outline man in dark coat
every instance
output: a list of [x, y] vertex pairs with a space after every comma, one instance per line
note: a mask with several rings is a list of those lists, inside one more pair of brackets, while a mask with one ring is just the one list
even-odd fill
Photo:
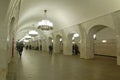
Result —
[[17, 51], [19, 52], [20, 58], [22, 56], [23, 48], [24, 47], [23, 43], [19, 43], [16, 45]]
[[49, 45], [49, 55], [52, 55], [53, 51], [53, 46], [51, 45]]

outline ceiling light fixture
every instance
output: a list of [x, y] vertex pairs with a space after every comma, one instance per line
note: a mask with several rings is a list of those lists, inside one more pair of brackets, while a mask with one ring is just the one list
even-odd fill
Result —
[[24, 38], [27, 40], [31, 39], [32, 37], [28, 35], [27, 34]]
[[47, 15], [46, 17], [47, 10], [44, 10], [45, 19], [44, 19], [39, 22], [38, 23], [38, 29], [45, 30], [52, 30], [53, 28], [53, 23], [51, 21], [47, 20]]
[[60, 42], [62, 42], [62, 38], [60, 38]]
[[32, 31], [29, 31], [29, 36], [30, 36], [34, 37], [38, 35], [38, 32], [34, 30], [30, 30]]

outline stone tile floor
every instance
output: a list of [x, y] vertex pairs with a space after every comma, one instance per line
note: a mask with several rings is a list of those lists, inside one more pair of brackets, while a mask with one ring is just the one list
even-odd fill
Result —
[[17, 58], [12, 60], [12, 61], [9, 65], [9, 69], [7, 77], [7, 80], [120, 80], [120, 66], [117, 66], [116, 63], [116, 58], [100, 56], [96, 56], [94, 57], [96, 58], [87, 60], [83, 59], [80, 59], [79, 56], [65, 56], [61, 54], [55, 54], [51, 56], [47, 53], [43, 53], [36, 51], [28, 51], [24, 50], [21, 60], [18, 56]]

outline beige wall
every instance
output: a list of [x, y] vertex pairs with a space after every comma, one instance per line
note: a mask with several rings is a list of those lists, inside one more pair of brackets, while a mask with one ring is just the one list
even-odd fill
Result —
[[9, 5], [10, 1], [8, 0], [0, 0], [0, 80], [5, 80], [6, 76], [7, 68], [8, 64], [7, 66], [7, 46], [6, 48], [7, 42], [6, 44], [7, 40], [7, 36], [8, 30], [7, 32], [8, 28], [7, 23], [6, 17], [7, 19], [7, 12]]
[[96, 39], [99, 40], [105, 40], [103, 39], [107, 40], [112, 39], [116, 39], [116, 34], [115, 30], [114, 30], [110, 28], [105, 28], [101, 30], [96, 33], [96, 37], [97, 35]]
[[[94, 40], [94, 54], [104, 55], [111, 56], [117, 56], [116, 52], [117, 54], [117, 46], [116, 42], [117, 40], [115, 31], [110, 28], [105, 28], [100, 31], [96, 33], [96, 40]], [[107, 42], [106, 43], [102, 43], [102, 40], [107, 40]]]
[[117, 54], [117, 50], [116, 41], [114, 40], [108, 40], [108, 42], [106, 43], [102, 43], [101, 40], [99, 41], [95, 41], [94, 44], [94, 54], [104, 55], [109, 56], [117, 56], [117, 55], [116, 52]]
[[[8, 63], [10, 62], [11, 54], [11, 50], [9, 53], [9, 49], [10, 50], [12, 45], [10, 43], [10, 38], [8, 36], [9, 32], [8, 32], [11, 27], [10, 26], [11, 19], [12, 17], [13, 12], [14, 14], [14, 9], [16, 8], [12, 7], [16, 5], [12, 3], [10, 4], [13, 6], [9, 6], [10, 2], [10, 0], [0, 0], [0, 12], [1, 10], [0, 15], [0, 50], [1, 48], [0, 53], [0, 80], [6, 80], [6, 76], [8, 67]], [[19, 0], [14, 0], [14, 2], [18, 1]]]

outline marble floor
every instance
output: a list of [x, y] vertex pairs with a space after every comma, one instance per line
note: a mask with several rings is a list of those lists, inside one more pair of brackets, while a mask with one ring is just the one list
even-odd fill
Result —
[[100, 56], [96, 56], [94, 57], [96, 58], [87, 60], [83, 59], [80, 59], [79, 56], [67, 56], [60, 54], [55, 54], [51, 56], [47, 53], [44, 53], [36, 51], [30, 50], [32, 51], [27, 50], [29, 51], [24, 50], [23, 54], [20, 60], [19, 56], [18, 56], [14, 59], [12, 61], [9, 65], [9, 69], [7, 77], [7, 80], [120, 80], [120, 66], [117, 66], [116, 63], [116, 58]]

